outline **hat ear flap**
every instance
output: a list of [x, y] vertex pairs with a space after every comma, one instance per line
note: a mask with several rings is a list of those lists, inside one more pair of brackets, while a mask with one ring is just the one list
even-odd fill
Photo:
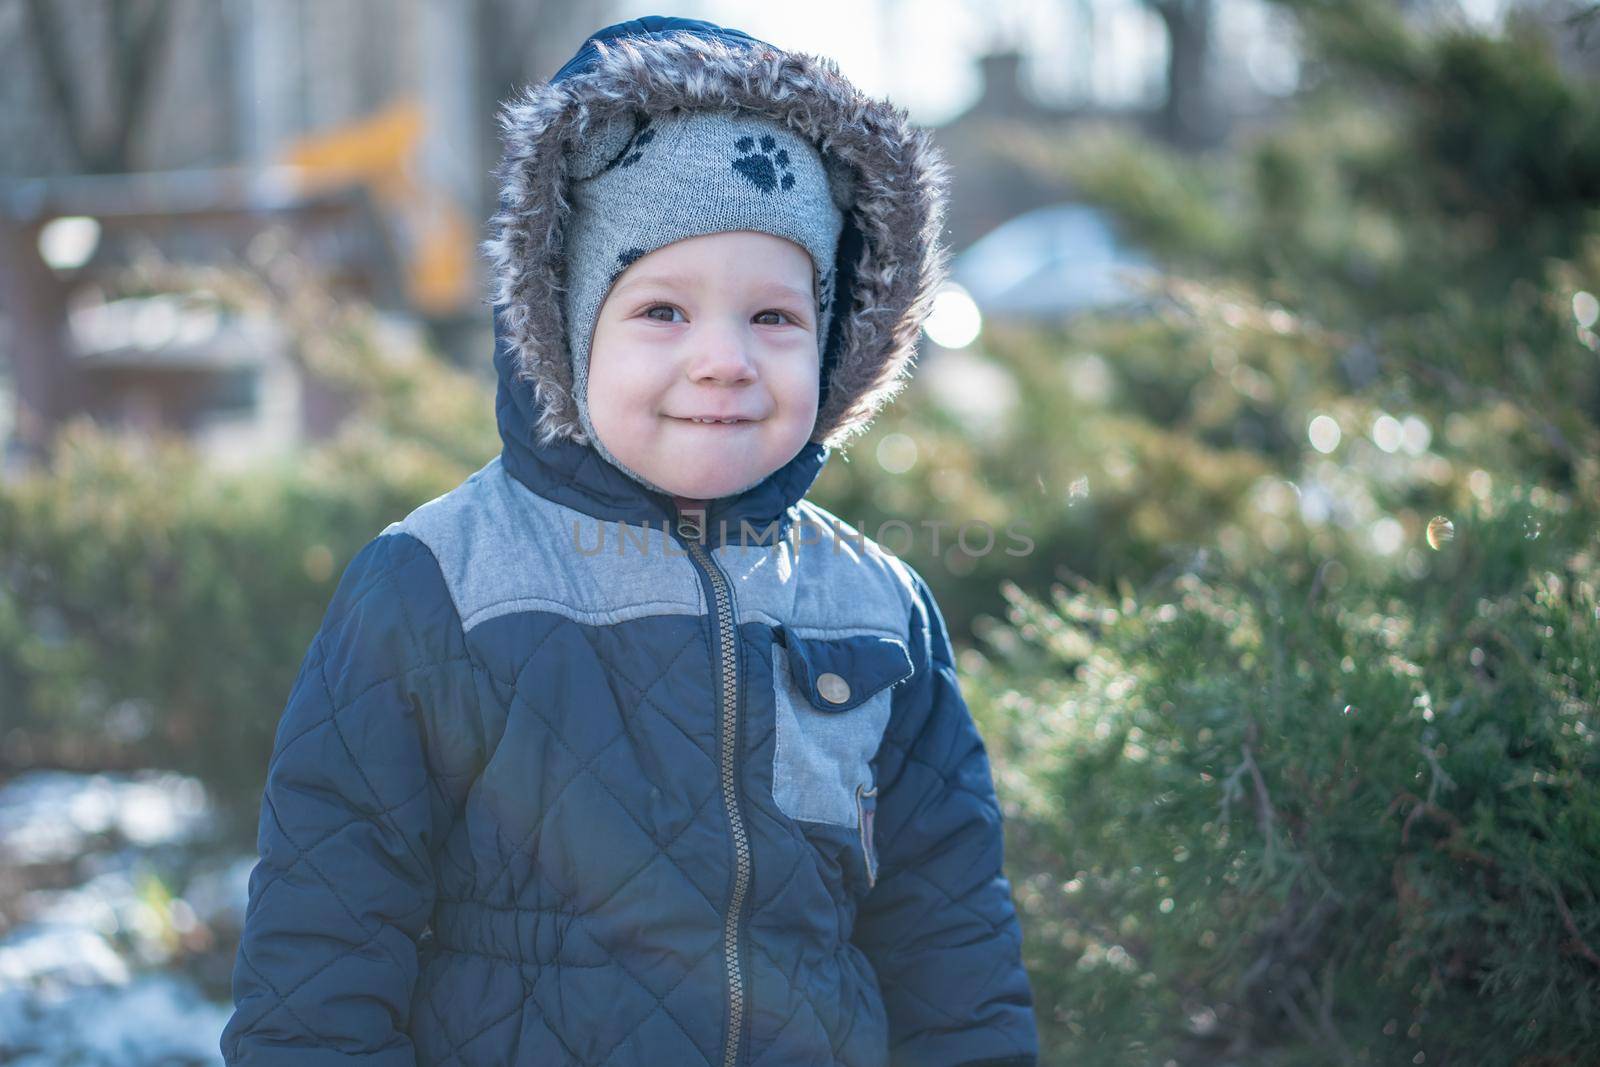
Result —
[[616, 165], [632, 145], [635, 138], [649, 123], [649, 118], [643, 111], [617, 113], [591, 124], [578, 142], [568, 150], [568, 178], [573, 181], [587, 181]]

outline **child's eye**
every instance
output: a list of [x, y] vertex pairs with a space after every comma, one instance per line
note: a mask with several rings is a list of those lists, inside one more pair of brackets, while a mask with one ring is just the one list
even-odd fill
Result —
[[[758, 321], [767, 316], [780, 316], [785, 322], [762, 322], [759, 324], [776, 326], [785, 324], [798, 325], [799, 321], [797, 317], [785, 311], [778, 309], [768, 309], [756, 315]], [[671, 323], [676, 321], [670, 316], [665, 319], [655, 315], [656, 311], [665, 310], [671, 313], [681, 314], [681, 310], [672, 305], [663, 303], [651, 305], [644, 309], [645, 316], [653, 319], [658, 322]]]

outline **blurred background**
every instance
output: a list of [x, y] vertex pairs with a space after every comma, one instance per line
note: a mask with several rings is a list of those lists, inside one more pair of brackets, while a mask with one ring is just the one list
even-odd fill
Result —
[[[1600, 600], [1600, 6], [1590, 0], [820, 0], [788, 7], [707, 2], [671, 8], [838, 61], [845, 75], [932, 129], [953, 167], [954, 276], [928, 321], [913, 387], [822, 474], [813, 498], [905, 555], [934, 585], [959, 649], [963, 686], [994, 761], [1047, 1065], [1600, 1064]], [[0, 0], [0, 1064], [216, 1064], [271, 738], [297, 669], [347, 560], [389, 523], [454, 486], [497, 453], [486, 264], [476, 248], [495, 200], [496, 104], [552, 72], [600, 25], [661, 10], [639, 5], [472, 0]]]

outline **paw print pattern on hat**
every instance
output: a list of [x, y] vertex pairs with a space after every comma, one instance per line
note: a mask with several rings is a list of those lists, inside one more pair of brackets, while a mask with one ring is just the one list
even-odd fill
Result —
[[781, 187], [785, 192], [794, 187], [796, 179], [790, 168], [790, 159], [787, 150], [775, 150], [777, 146], [775, 138], [769, 134], [761, 135], [758, 152], [755, 138], [743, 135], [735, 143], [736, 150], [746, 154], [733, 161], [732, 168], [763, 192], [768, 194]]

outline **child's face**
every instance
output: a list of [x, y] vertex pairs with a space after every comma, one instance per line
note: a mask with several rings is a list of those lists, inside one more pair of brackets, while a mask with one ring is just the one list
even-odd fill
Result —
[[[677, 241], [636, 260], [617, 280], [601, 308], [592, 339], [587, 402], [594, 429], [619, 461], [676, 496], [710, 500], [749, 488], [793, 458], [810, 437], [817, 416], [820, 361], [812, 260], [802, 246], [770, 234], [736, 230]], [[697, 423], [693, 417], [736, 417], [737, 424]]]

